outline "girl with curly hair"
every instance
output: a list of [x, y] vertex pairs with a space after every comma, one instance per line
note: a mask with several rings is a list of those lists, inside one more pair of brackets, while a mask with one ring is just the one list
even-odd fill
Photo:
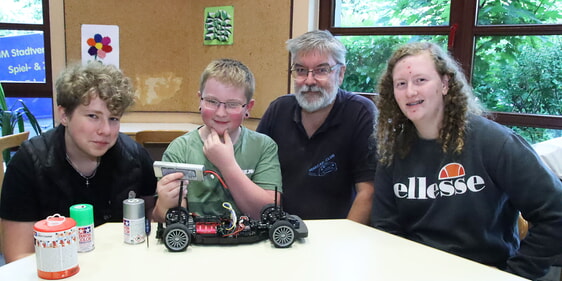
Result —
[[[375, 178], [376, 189], [371, 224], [375, 227], [436, 248], [529, 278], [538, 278], [546, 273], [554, 258], [562, 252], [562, 183], [542, 162], [529, 144], [511, 130], [481, 116], [483, 111], [459, 66], [449, 54], [436, 44], [425, 42], [408, 43], [397, 49], [389, 60], [387, 68], [380, 80], [378, 106], [379, 112], [377, 134], [379, 162]], [[525, 239], [520, 241], [517, 229], [518, 217], [520, 213], [533, 225]]]

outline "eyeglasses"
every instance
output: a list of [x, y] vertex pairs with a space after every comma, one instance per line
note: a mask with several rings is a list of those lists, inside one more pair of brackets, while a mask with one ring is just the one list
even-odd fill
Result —
[[225, 102], [221, 102], [215, 99], [207, 98], [201, 98], [206, 108], [214, 110], [218, 110], [221, 105], [221, 104], [225, 106], [225, 110], [230, 113], [238, 113], [248, 104], [243, 104], [239, 102], [231, 101]]
[[304, 67], [296, 65], [293, 65], [290, 71], [294, 79], [298, 81], [303, 81], [307, 79], [310, 72], [312, 72], [314, 78], [319, 81], [326, 80], [331, 72], [333, 72], [335, 68], [343, 64], [338, 63], [333, 66], [325, 65], [327, 66], [320, 66], [310, 70]]

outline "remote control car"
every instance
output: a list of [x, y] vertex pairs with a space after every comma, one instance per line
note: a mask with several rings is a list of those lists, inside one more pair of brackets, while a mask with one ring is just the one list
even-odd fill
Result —
[[[308, 237], [308, 229], [300, 217], [288, 214], [275, 204], [269, 204], [262, 209], [260, 220], [253, 220], [246, 216], [236, 217], [233, 211], [230, 215], [218, 216], [197, 216], [182, 207], [177, 207], [169, 209], [166, 215], [166, 228], [159, 222], [156, 237], [162, 240], [167, 248], [173, 252], [184, 251], [191, 243], [200, 244], [244, 244], [257, 242], [269, 238], [276, 248], [289, 248], [296, 239]], [[231, 206], [227, 203], [222, 203], [227, 209]]]
[[[221, 216], [198, 215], [189, 212], [187, 208], [181, 207], [181, 198], [179, 198], [178, 207], [171, 208], [166, 212], [165, 225], [159, 222], [155, 238], [161, 239], [169, 251], [176, 252], [185, 250], [191, 243], [200, 244], [244, 244], [257, 242], [269, 238], [276, 248], [289, 248], [296, 239], [308, 237], [308, 229], [300, 217], [284, 212], [275, 199], [275, 204], [268, 204], [262, 208], [259, 220], [251, 219], [245, 215], [238, 216], [229, 202], [224, 202], [225, 213]], [[167, 170], [172, 168], [186, 170], [185, 174], [195, 173], [204, 168], [180, 167], [175, 164], [164, 162], [159, 162], [155, 167], [163, 175], [167, 174]], [[204, 173], [211, 173], [217, 176], [219, 175], [211, 171], [204, 171]], [[183, 181], [179, 191], [181, 195], [183, 187]], [[190, 179], [193, 180], [201, 180], [201, 177]]]

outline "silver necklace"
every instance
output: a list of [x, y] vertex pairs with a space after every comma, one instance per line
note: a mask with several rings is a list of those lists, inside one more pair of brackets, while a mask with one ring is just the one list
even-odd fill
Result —
[[81, 173], [74, 164], [71, 160], [67, 153], [66, 155], [66, 159], [67, 161], [71, 166], [80, 176], [86, 180], [86, 186], [88, 189], [89, 185], [89, 180], [93, 178], [96, 174], [98, 168], [100, 164], [100, 159], [98, 156], [97, 161], [96, 167], [94, 170], [91, 175], [87, 176]]

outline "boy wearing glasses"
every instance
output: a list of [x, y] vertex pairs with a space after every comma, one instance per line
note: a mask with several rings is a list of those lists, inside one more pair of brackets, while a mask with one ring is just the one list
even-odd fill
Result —
[[[182, 186], [187, 194], [187, 202], [183, 199], [183, 204], [188, 204], [189, 211], [201, 215], [223, 215], [226, 210], [223, 206], [223, 202], [230, 202], [237, 213], [247, 215], [253, 218], [259, 218], [261, 209], [264, 205], [275, 202], [275, 197], [280, 197], [281, 187], [281, 174], [276, 144], [270, 137], [250, 130], [241, 125], [244, 119], [248, 118], [255, 101], [253, 97], [255, 82], [252, 72], [241, 62], [230, 59], [219, 59], [210, 63], [202, 73], [198, 95], [203, 126], [172, 141], [163, 155], [163, 161], [204, 165], [205, 169], [215, 172], [218, 176], [205, 176], [203, 181], [192, 181]], [[161, 178], [157, 183], [158, 202], [154, 210], [154, 220], [163, 221], [168, 209], [177, 206], [182, 173], [174, 173]], [[224, 182], [225, 186], [221, 183], [221, 178]]]
[[283, 192], [282, 201], [285, 211], [299, 216], [304, 219], [323, 219], [346, 218], [368, 225], [374, 189], [374, 177], [376, 165], [375, 154], [375, 144], [373, 134], [376, 110], [373, 103], [367, 98], [339, 89], [346, 69], [345, 46], [327, 31], [312, 31], [287, 41], [287, 48], [291, 54], [292, 66], [290, 70], [293, 78], [295, 94], [281, 96], [272, 102], [259, 123], [257, 131], [268, 135], [276, 141], [279, 147], [279, 157], [283, 179]]

